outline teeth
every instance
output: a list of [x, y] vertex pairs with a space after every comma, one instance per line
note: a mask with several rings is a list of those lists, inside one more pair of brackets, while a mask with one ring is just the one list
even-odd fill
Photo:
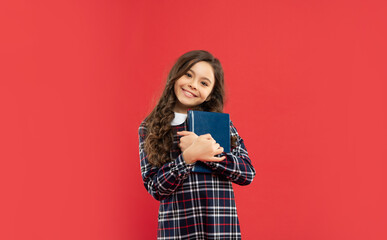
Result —
[[195, 97], [193, 94], [185, 90], [183, 90], [186, 94], [190, 96]]

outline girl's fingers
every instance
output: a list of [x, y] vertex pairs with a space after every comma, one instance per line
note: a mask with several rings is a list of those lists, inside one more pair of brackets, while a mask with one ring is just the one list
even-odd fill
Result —
[[188, 131], [180, 131], [176, 133], [179, 135], [183, 135], [184, 136], [192, 134], [192, 132]]
[[222, 147], [218, 148], [214, 153], [214, 155], [216, 155], [220, 154], [224, 152], [224, 148]]
[[209, 160], [215, 162], [219, 162], [225, 160], [226, 158], [226, 156], [221, 156], [223, 157], [213, 157]]

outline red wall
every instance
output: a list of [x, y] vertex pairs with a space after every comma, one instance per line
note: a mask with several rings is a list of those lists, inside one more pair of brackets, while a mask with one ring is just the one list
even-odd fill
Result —
[[252, 185], [245, 187], [235, 186], [238, 210], [244, 239], [300, 240], [387, 239], [386, 175], [387, 111], [386, 87], [387, 22], [385, 1], [300, 1], [275, 0], [271, 1], [176, 1], [77, 0], [65, 1], [47, 1], [7, 0], [0, 3], [0, 135], [0, 181], [1, 187], [0, 222], [0, 239], [14, 240], [29, 239], [50, 240], [155, 239], [158, 203], [145, 190], [140, 176], [137, 129], [141, 121], [151, 109], [162, 89], [166, 75], [178, 56], [189, 50], [206, 49], [219, 58], [224, 66], [228, 98], [226, 107], [245, 142], [258, 175]]

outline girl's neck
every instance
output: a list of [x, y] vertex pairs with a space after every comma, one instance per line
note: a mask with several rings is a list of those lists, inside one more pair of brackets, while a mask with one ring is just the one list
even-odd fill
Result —
[[178, 113], [187, 114], [187, 113], [189, 109], [189, 108], [184, 107], [180, 106], [178, 106], [177, 103], [173, 110], [174, 112]]

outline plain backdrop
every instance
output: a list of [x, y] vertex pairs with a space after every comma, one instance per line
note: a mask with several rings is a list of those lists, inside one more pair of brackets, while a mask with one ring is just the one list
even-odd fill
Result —
[[180, 55], [194, 49], [208, 50], [221, 60], [225, 72], [227, 99], [225, 108], [245, 142], [258, 175], [250, 186], [234, 186], [243, 239], [290, 240], [387, 239], [386, 174], [387, 116], [386, 81], [387, 5], [385, 1], [331, 0], [292, 0], [252, 1], [199, 0], [195, 1], [169, 0], [156, 1], [100, 0], [72, 0], [60, 1], [38, 0], [6, 0], [0, 2], [0, 144], [0, 239], [9, 240], [93, 240], [156, 239], [158, 202], [147, 193], [141, 180], [138, 149], [138, 126], [151, 110], [161, 93], [169, 70]]

